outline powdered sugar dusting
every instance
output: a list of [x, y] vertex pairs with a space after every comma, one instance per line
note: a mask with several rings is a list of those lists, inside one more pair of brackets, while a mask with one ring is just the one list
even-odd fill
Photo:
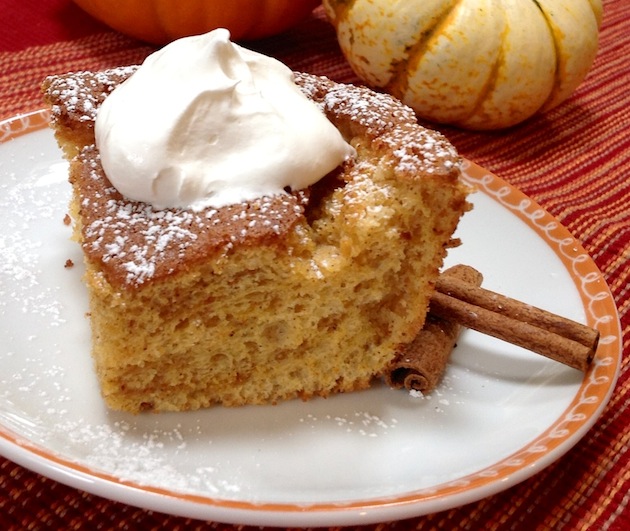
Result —
[[373, 147], [381, 147], [385, 152], [393, 155], [392, 163], [399, 174], [418, 177], [423, 174], [449, 175], [460, 166], [460, 160], [456, 150], [444, 136], [439, 133], [420, 126], [413, 110], [388, 94], [379, 93], [360, 86], [334, 83], [327, 79], [306, 74], [296, 73], [296, 81], [307, 95], [316, 102], [329, 117], [350, 135], [366, 136], [374, 141]]
[[210, 207], [199, 212], [180, 208], [158, 209], [146, 203], [128, 200], [112, 187], [104, 173], [94, 146], [87, 146], [73, 165], [75, 172], [75, 182], [81, 210], [83, 249], [92, 259], [99, 262], [109, 279], [137, 287], [145, 284], [149, 281], [175, 273], [182, 264], [199, 256], [211, 260], [223, 256], [238, 245], [251, 245], [258, 241], [279, 236], [286, 231], [302, 216], [307, 197], [305, 192], [285, 193], [262, 197], [253, 201], [215, 209]]
[[109, 93], [123, 80], [133, 73], [137, 69], [136, 65], [126, 67], [120, 67], [101, 72], [90, 73], [90, 75], [81, 75], [82, 72], [72, 73], [61, 76], [50, 76], [44, 80], [44, 87], [49, 96], [58, 102], [51, 105], [52, 118], [53, 122], [62, 121], [67, 118], [81, 122], [94, 122], [99, 105]]
[[[103, 263], [107, 263], [117, 258], [126, 272], [126, 282], [140, 284], [155, 275], [156, 263], [164, 259], [167, 249], [179, 249], [180, 256], [189, 244], [197, 239], [197, 234], [190, 229], [192, 224], [202, 225], [202, 220], [200, 216], [188, 211], [155, 210], [148, 204], [130, 202], [120, 199], [111, 199], [106, 202], [106, 216], [96, 219], [85, 228], [85, 237], [90, 240], [91, 249], [96, 252], [101, 251]], [[139, 229], [136, 234], [145, 243], [141, 245], [130, 240], [129, 234], [134, 232], [136, 226]]]
[[[21, 172], [13, 172], [0, 182], [0, 215], [2, 219], [0, 238], [0, 309], [9, 305], [18, 310], [18, 315], [11, 313], [11, 318], [15, 320], [15, 329], [22, 327], [20, 322], [26, 315], [43, 319], [50, 326], [58, 327], [65, 322], [62, 309], [56, 297], [58, 287], [41, 286], [41, 276], [48, 274], [49, 264], [47, 260], [54, 251], [47, 246], [55, 239], [43, 240], [33, 229], [38, 224], [44, 222], [51, 226], [63, 227], [58, 210], [51, 206], [52, 195], [49, 190], [50, 186], [67, 179], [67, 164], [57, 164], [47, 168], [40, 168], [40, 154], [30, 154], [28, 162], [37, 168], [27, 179]], [[37, 331], [33, 329], [33, 338], [37, 336]], [[9, 340], [3, 336], [3, 343]], [[19, 166], [18, 162], [8, 161]]]
[[299, 419], [300, 422], [310, 426], [312, 430], [318, 428], [318, 424], [323, 423], [331, 428], [336, 426], [344, 432], [356, 434], [360, 436], [373, 438], [382, 435], [387, 435], [390, 430], [396, 429], [399, 421], [395, 418], [391, 418], [387, 420], [375, 414], [368, 411], [356, 411], [337, 415], [326, 414], [321, 417], [310, 413]]

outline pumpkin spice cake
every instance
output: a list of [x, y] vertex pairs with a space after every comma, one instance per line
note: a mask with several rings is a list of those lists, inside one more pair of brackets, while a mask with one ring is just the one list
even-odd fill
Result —
[[92, 353], [103, 397], [111, 408], [130, 412], [191, 410], [217, 404], [228, 406], [272, 403], [296, 397], [307, 398], [363, 389], [381, 375], [400, 346], [413, 340], [423, 325], [432, 289], [460, 216], [469, 208], [466, 187], [460, 182], [459, 155], [442, 135], [419, 126], [412, 111], [390, 96], [302, 73], [292, 75], [301, 95], [335, 126], [352, 149], [352, 155], [303, 189], [291, 188], [220, 206], [159, 206], [123, 195], [105, 174], [94, 131], [99, 108], [126, 81], [141, 71], [129, 66], [101, 72], [84, 72], [48, 77], [43, 84], [44, 97], [51, 110], [51, 125], [69, 163], [73, 195], [70, 208], [75, 237], [84, 251], [93, 343]]

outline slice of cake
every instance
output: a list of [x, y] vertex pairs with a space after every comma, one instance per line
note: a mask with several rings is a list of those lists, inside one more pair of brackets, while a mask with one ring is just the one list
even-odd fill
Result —
[[307, 398], [364, 389], [385, 370], [400, 345], [411, 341], [422, 327], [433, 286], [460, 216], [468, 209], [465, 186], [461, 184], [458, 154], [442, 135], [419, 126], [412, 111], [389, 96], [297, 72], [294, 80], [356, 150], [356, 155], [307, 188], [273, 194], [217, 208], [161, 208], [123, 196], [105, 175], [95, 143], [94, 124], [99, 106], [117, 86], [136, 71], [133, 67], [99, 72], [86, 72], [48, 77], [42, 87], [58, 142], [71, 162], [69, 175], [74, 192], [70, 208], [76, 240], [82, 245], [86, 266], [85, 282], [89, 292], [94, 361], [104, 399], [111, 408], [130, 412], [190, 410], [215, 405], [267, 404], [296, 397]]

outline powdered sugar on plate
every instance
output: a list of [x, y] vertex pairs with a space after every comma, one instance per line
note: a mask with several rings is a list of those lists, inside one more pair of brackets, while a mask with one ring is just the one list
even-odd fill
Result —
[[389, 430], [395, 429], [398, 423], [397, 418], [392, 418], [385, 420], [379, 416], [367, 411], [354, 411], [354, 412], [337, 415], [326, 414], [323, 418], [318, 417], [310, 413], [303, 417], [299, 421], [315, 429], [319, 423], [324, 423], [332, 427], [336, 426], [346, 433], [355, 433], [361, 436], [372, 437], [377, 437], [383, 434], [387, 434]]

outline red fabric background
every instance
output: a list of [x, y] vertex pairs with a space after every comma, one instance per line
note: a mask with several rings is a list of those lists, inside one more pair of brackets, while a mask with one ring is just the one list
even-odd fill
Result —
[[3, 29], [0, 33], [0, 51], [17, 51], [32, 46], [39, 46], [78, 38], [102, 31], [106, 31], [106, 27], [94, 19], [73, 3], [66, 0], [5, 0], [0, 3], [2, 10]]
[[[629, 501], [630, 479], [630, 372], [628, 368], [630, 325], [630, 134], [630, 3], [626, 0], [605, 0], [599, 54], [588, 77], [569, 100], [551, 112], [505, 131], [478, 133], [438, 126], [465, 156], [490, 170], [526, 193], [559, 219], [581, 241], [606, 278], [619, 309], [624, 336], [624, 353], [619, 381], [610, 402], [599, 421], [568, 454], [537, 475], [504, 492], [463, 507], [402, 522], [389, 522], [369, 529], [602, 529], [619, 531], [630, 529]], [[86, 68], [99, 68], [140, 62], [153, 48], [110, 31], [80, 11], [70, 0], [0, 0], [3, 26], [0, 36], [0, 119], [40, 108], [39, 84], [45, 75]], [[0, 458], [0, 529], [55, 528], [91, 528], [101, 524], [106, 528], [216, 528], [235, 529], [239, 527], [194, 521], [139, 509], [70, 488]], [[341, 82], [358, 81], [339, 52], [334, 32], [318, 11], [314, 17], [283, 35], [250, 45], [283, 61], [293, 68], [329, 76]]]

